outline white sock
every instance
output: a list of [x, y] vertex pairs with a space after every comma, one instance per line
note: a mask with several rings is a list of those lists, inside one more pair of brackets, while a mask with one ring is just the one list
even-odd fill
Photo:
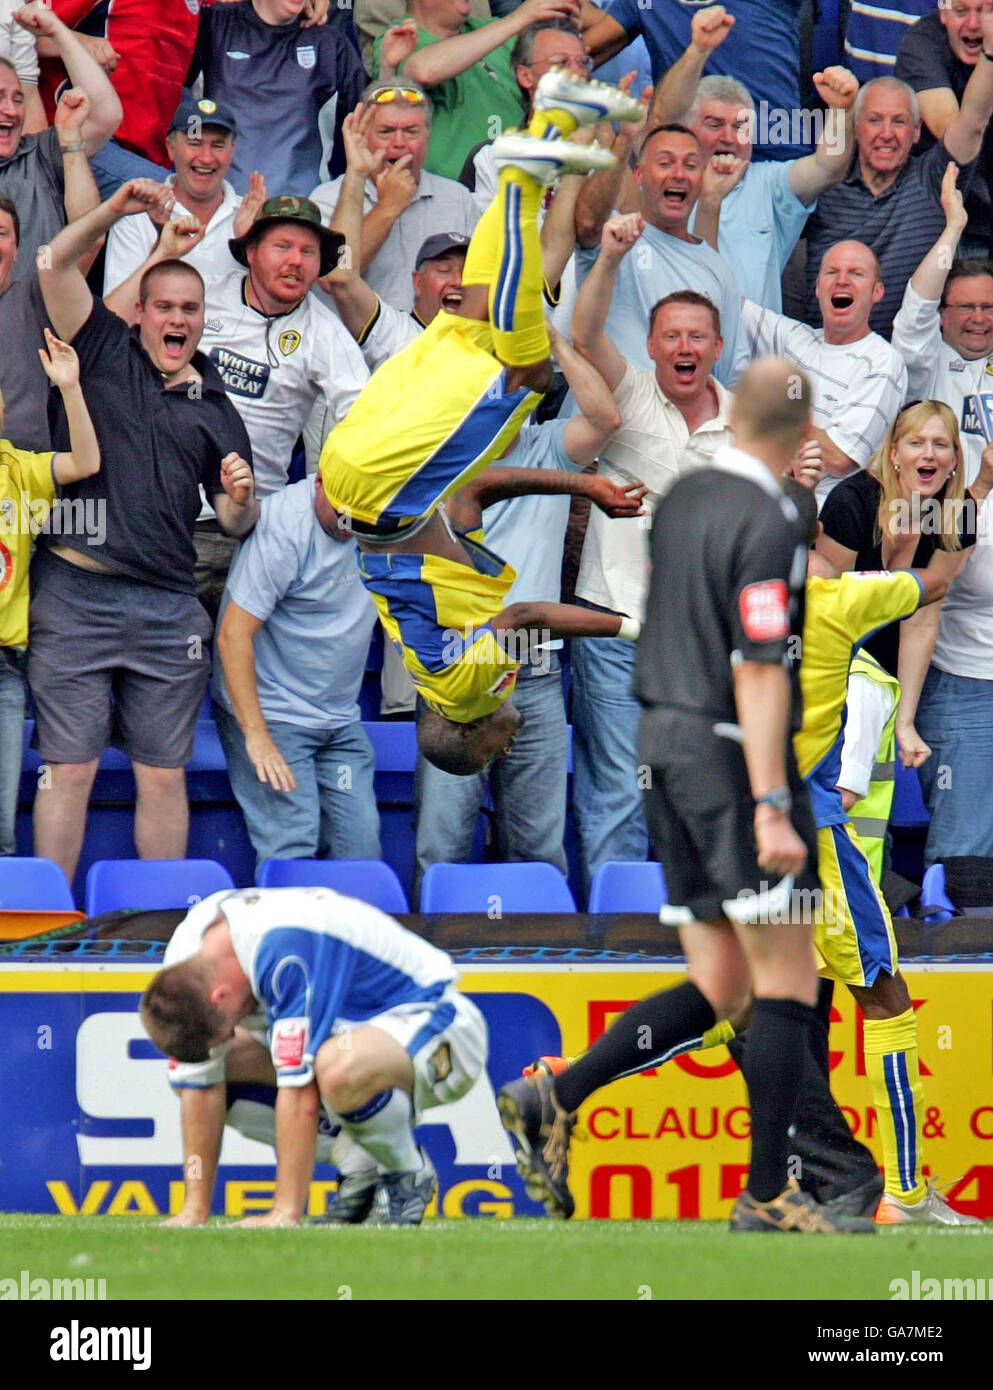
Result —
[[418, 1171], [424, 1165], [411, 1129], [412, 1113], [411, 1099], [404, 1090], [394, 1089], [379, 1093], [357, 1111], [340, 1115], [343, 1130], [375, 1159], [383, 1172]]

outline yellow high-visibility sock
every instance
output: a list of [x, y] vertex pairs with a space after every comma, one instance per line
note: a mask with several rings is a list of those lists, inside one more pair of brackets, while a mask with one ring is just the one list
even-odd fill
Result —
[[927, 1187], [921, 1173], [922, 1145], [923, 1092], [920, 1079], [916, 1017], [913, 1008], [894, 1018], [882, 1020], [864, 1019], [864, 1051], [884, 1154], [885, 1191], [905, 1203], [914, 1204], [926, 1195]]
[[538, 138], [548, 138], [553, 130], [559, 136], [567, 138], [578, 128], [578, 121], [571, 113], [558, 109], [553, 108], [546, 110], [535, 111], [528, 122], [527, 133]]
[[543, 301], [544, 280], [538, 218], [544, 186], [522, 169], [507, 165], [499, 170], [497, 194], [473, 232], [462, 275], [463, 285], [483, 284], [489, 287], [489, 310], [494, 356], [510, 366], [528, 366], [549, 357], [550, 345], [545, 324]]

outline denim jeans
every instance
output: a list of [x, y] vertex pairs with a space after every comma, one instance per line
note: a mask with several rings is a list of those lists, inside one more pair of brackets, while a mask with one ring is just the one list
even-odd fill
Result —
[[495, 809], [496, 855], [499, 862], [546, 861], [568, 873], [563, 844], [566, 804], [568, 737], [557, 653], [549, 653], [551, 669], [544, 673], [522, 666], [512, 700], [526, 720], [508, 756], [495, 761], [488, 773], [465, 777], [446, 774], [419, 756], [415, 778], [417, 813], [415, 901], [424, 870], [434, 862], [460, 863], [469, 860], [478, 815], [488, 776]]
[[268, 858], [381, 858], [379, 819], [373, 783], [375, 764], [373, 748], [359, 721], [334, 729], [316, 730], [283, 723], [268, 723], [269, 732], [294, 775], [298, 786], [293, 793], [280, 792], [259, 781], [245, 748], [245, 739], [235, 718], [219, 704], [214, 707], [217, 727], [228, 765], [228, 773], [234, 793], [243, 813], [258, 865]]
[[645, 861], [648, 857], [648, 836], [637, 772], [637, 744], [641, 707], [631, 691], [637, 651], [636, 643], [621, 639], [581, 638], [572, 642], [571, 661], [573, 676], [573, 806], [577, 824], [584, 887], [588, 890], [594, 871], [608, 861]]
[[931, 817], [925, 853], [927, 865], [954, 856], [993, 856], [993, 681], [959, 676], [930, 667], [919, 702], [916, 723], [917, 730], [933, 751], [920, 770], [923, 792]]
[[0, 855], [13, 855], [15, 851], [15, 819], [21, 770], [25, 708], [25, 688], [22, 656], [11, 648], [0, 648]]
[[110, 140], [101, 150], [92, 156], [90, 162], [102, 201], [106, 200], [127, 181], [134, 178], [150, 178], [162, 183], [168, 176], [169, 170], [127, 149], [114, 140]]

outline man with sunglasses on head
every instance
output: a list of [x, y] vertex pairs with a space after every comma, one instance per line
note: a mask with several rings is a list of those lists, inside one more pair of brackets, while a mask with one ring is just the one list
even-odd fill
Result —
[[[432, 103], [420, 86], [406, 82], [395, 85], [373, 83], [362, 95], [365, 117], [364, 139], [371, 151], [384, 155], [379, 171], [365, 180], [360, 273], [365, 281], [383, 301], [405, 312], [413, 307], [412, 275], [419, 249], [430, 237], [453, 233], [469, 239], [480, 214], [469, 191], [461, 184], [424, 168], [432, 127]], [[329, 222], [333, 219], [342, 191], [343, 176], [316, 187], [310, 195]]]
[[373, 54], [379, 75], [384, 77], [387, 65], [394, 74], [429, 90], [436, 112], [426, 167], [457, 180], [468, 155], [479, 143], [523, 124], [524, 106], [512, 66], [512, 45], [519, 34], [537, 22], [561, 17], [578, 22], [581, 0], [527, 0], [503, 19], [470, 18], [467, 0], [408, 0], [409, 19], [377, 40]]

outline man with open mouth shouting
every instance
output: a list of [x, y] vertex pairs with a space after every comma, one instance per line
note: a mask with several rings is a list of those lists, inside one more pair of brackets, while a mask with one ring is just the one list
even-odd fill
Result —
[[[96, 430], [103, 462], [101, 472], [66, 489], [67, 502], [99, 520], [98, 528], [65, 531], [38, 549], [32, 582], [32, 642], [28, 674], [36, 705], [38, 747], [52, 775], [35, 802], [35, 852], [58, 862], [72, 880], [82, 844], [89, 796], [102, 750], [112, 742], [131, 758], [137, 786], [135, 841], [141, 858], [182, 858], [186, 853], [188, 817], [184, 769], [192, 754], [195, 723], [210, 671], [206, 646], [212, 624], [195, 595], [193, 531], [202, 483], [227, 534], [245, 535], [258, 518], [248, 436], [215, 368], [198, 349], [204, 318], [204, 284], [198, 272], [178, 260], [164, 261], [142, 278], [137, 326], [132, 330], [91, 293], [77, 265], [120, 216], [148, 212], [167, 192], [153, 180], [132, 180], [86, 216], [63, 230], [39, 257], [39, 281], [51, 322], [80, 358], [82, 389]], [[52, 442], [60, 449], [66, 423], [59, 421]]]
[[907, 391], [907, 369], [899, 353], [869, 326], [870, 314], [885, 292], [876, 258], [870, 248], [859, 241], [844, 241], [832, 246], [823, 256], [815, 287], [824, 327], [816, 329], [743, 300], [743, 323], [751, 350], [757, 354], [779, 354], [796, 363], [809, 375], [813, 391], [811, 440], [805, 447], [805, 458], [817, 461], [824, 470], [816, 489], [820, 504], [842, 477], [862, 469], [882, 441], [887, 426], [899, 410]]

